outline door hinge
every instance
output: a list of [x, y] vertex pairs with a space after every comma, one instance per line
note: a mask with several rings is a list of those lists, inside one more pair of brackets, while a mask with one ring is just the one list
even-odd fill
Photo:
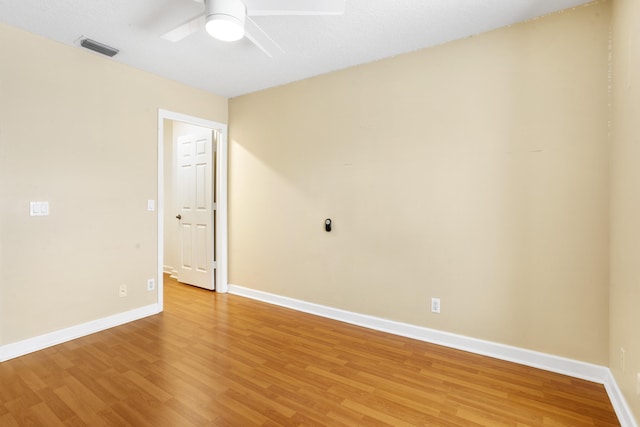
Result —
[[217, 203], [213, 202], [215, 203], [212, 203], [212, 210], [216, 210], [217, 208]]
[[215, 269], [217, 268], [217, 262], [214, 260], [212, 263], [212, 268]]

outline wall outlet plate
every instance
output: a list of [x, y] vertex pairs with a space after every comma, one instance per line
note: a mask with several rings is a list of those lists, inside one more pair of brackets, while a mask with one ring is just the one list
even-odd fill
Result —
[[151, 278], [147, 280], [147, 290], [149, 291], [153, 291], [155, 288], [155, 279]]
[[126, 297], [127, 295], [127, 285], [125, 284], [121, 284], [119, 288], [119, 296], [122, 297]]
[[621, 347], [620, 350], [620, 367], [622, 372], [624, 373], [625, 371], [625, 366], [626, 362], [625, 349]]
[[432, 298], [431, 301], [431, 312], [434, 313], [440, 313], [440, 299], [438, 298]]

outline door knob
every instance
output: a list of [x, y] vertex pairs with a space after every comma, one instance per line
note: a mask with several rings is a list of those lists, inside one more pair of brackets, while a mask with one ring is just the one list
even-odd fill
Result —
[[179, 214], [175, 217], [179, 220], [181, 220], [182, 216]]

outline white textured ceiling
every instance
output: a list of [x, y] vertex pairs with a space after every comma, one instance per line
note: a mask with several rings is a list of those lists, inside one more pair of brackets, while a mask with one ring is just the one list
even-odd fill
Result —
[[73, 46], [80, 36], [85, 36], [120, 49], [120, 53], [112, 59], [225, 97], [233, 97], [282, 84], [470, 36], [585, 3], [590, 0], [346, 0], [346, 13], [342, 16], [286, 16], [253, 18], [287, 53], [276, 58], [269, 58], [247, 39], [230, 43], [218, 41], [200, 31], [177, 43], [161, 40], [160, 35], [201, 12], [203, 6], [191, 0], [0, 0], [0, 22]]

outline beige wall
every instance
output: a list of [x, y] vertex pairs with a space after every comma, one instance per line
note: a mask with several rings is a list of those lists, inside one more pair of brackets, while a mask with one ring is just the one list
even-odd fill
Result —
[[163, 123], [164, 151], [163, 149], [164, 171], [164, 205], [165, 203], [163, 230], [163, 272], [171, 274], [176, 266], [178, 244], [178, 235], [176, 228], [174, 190], [176, 186], [176, 178], [174, 168], [175, 161], [174, 142], [174, 121], [164, 119]]
[[[610, 3], [603, 2], [437, 47], [338, 72], [230, 100], [230, 242], [230, 283], [303, 300], [600, 364], [608, 364], [608, 257], [607, 68]], [[442, 315], [429, 314], [430, 297], [442, 298]], [[334, 219], [334, 232], [324, 233], [325, 217]]]
[[[613, 7], [612, 69], [613, 73], [612, 110], [611, 199], [611, 291], [610, 352], [611, 368], [619, 385], [638, 420], [640, 420], [640, 398], [636, 393], [637, 376], [640, 372], [640, 124], [640, 2], [633, 0], [614, 0]], [[625, 350], [626, 362], [623, 370], [620, 358], [620, 348]]]
[[[227, 122], [227, 100], [123, 65], [77, 48], [65, 46], [0, 24], [0, 231], [0, 324], [3, 328], [0, 344], [7, 344], [59, 329], [155, 303], [158, 295], [146, 291], [146, 279], [157, 276], [157, 213], [147, 211], [147, 199], [157, 199], [157, 115], [161, 108], [220, 122]], [[29, 201], [50, 201], [51, 216], [36, 218], [29, 217]], [[121, 299], [118, 293], [119, 284], [128, 284], [129, 296]]]

